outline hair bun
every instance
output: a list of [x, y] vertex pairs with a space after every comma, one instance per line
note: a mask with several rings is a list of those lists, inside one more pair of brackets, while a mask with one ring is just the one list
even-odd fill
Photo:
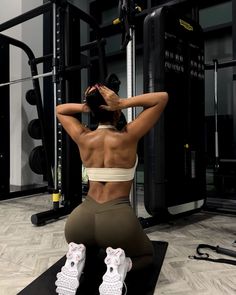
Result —
[[119, 91], [121, 82], [120, 81], [117, 75], [113, 73], [112, 73], [108, 75], [105, 80], [104, 85], [115, 92], [116, 93], [120, 92]]

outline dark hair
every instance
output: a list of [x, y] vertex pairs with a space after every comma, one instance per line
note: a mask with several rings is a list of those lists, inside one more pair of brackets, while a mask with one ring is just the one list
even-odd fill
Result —
[[113, 73], [111, 74], [109, 74], [106, 78], [104, 82], [105, 83], [103, 84], [112, 90], [117, 94], [118, 94], [120, 87], [121, 82], [120, 81], [117, 75]]
[[[106, 105], [106, 103], [104, 99], [97, 89], [88, 94], [86, 97], [86, 101], [90, 108], [92, 112], [94, 119], [98, 122], [104, 123], [107, 122], [113, 122], [114, 116], [114, 112], [104, 110], [99, 108], [101, 104], [102, 105]], [[112, 73], [108, 75], [103, 83], [106, 86], [117, 94], [118, 94], [120, 87], [121, 82], [120, 81], [117, 75], [113, 73]], [[125, 116], [122, 112], [121, 112], [119, 120], [116, 127], [118, 130], [122, 130], [127, 123]]]
[[99, 123], [111, 122], [112, 124], [114, 117], [114, 112], [112, 111], [108, 111], [100, 108], [101, 105], [106, 105], [106, 103], [103, 97], [97, 89], [94, 89], [94, 90], [88, 93], [85, 98], [88, 105], [90, 109], [95, 120]]

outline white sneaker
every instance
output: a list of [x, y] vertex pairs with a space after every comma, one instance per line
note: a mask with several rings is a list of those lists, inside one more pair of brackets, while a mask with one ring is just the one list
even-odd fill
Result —
[[121, 295], [125, 278], [127, 273], [132, 267], [132, 263], [131, 259], [126, 257], [125, 254], [124, 250], [120, 248], [114, 249], [110, 247], [109, 246], [106, 250], [107, 255], [104, 261], [106, 261], [105, 262], [107, 266], [107, 270], [103, 277], [103, 281], [99, 288], [100, 295]]
[[85, 263], [85, 259], [86, 249], [84, 245], [82, 244], [78, 244], [71, 242], [69, 245], [69, 249], [66, 255], [67, 259], [64, 266], [61, 269], [61, 273], [60, 271], [57, 275], [57, 279], [55, 283], [56, 287], [57, 285], [56, 292], [60, 295], [75, 295], [77, 290], [79, 286], [79, 282]]

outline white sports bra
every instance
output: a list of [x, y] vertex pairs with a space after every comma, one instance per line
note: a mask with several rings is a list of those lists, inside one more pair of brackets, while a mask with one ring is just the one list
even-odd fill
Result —
[[[88, 178], [91, 181], [112, 182], [118, 182], [129, 181], [133, 179], [135, 174], [135, 172], [138, 162], [138, 156], [136, 156], [136, 160], [135, 165], [131, 168], [85, 168], [87, 172]], [[114, 129], [116, 128], [112, 125], [99, 125], [97, 129]]]

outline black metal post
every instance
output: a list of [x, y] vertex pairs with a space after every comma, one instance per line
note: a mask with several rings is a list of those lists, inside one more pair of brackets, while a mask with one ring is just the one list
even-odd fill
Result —
[[[236, 116], [236, 62], [235, 63], [233, 69], [233, 110], [232, 112], [233, 116], [233, 123], [234, 137], [233, 141], [234, 149], [234, 156], [236, 157]], [[232, 0], [232, 39], [233, 59], [236, 61], [236, 4], [236, 0]]]
[[8, 29], [20, 24], [26, 21], [36, 17], [50, 10], [52, 6], [52, 4], [53, 3], [49, 2], [42, 5], [23, 14], [9, 20], [1, 24], [0, 25], [0, 32], [1, 32]]
[[53, 55], [51, 54], [49, 54], [41, 57], [35, 58], [36, 59], [32, 61], [36, 64], [43, 63], [47, 61], [52, 61]]
[[[0, 199], [2, 199], [5, 195], [9, 194], [10, 188], [10, 99], [9, 86], [0, 88], [0, 139], [1, 137], [0, 146]], [[9, 77], [9, 44], [5, 42], [2, 42], [2, 38], [0, 36], [0, 69], [1, 67], [0, 76], [0, 83], [6, 81]]]
[[[232, 0], [232, 32], [233, 48], [233, 59], [236, 60], [236, 0]], [[234, 75], [236, 72], [236, 68], [234, 71]]]
[[95, 47], [97, 47], [99, 42], [102, 44], [105, 44], [106, 40], [105, 42], [105, 39], [100, 39], [102, 40], [97, 41], [99, 40], [92, 41], [82, 45], [81, 47], [80, 45], [80, 52], [87, 51], [85, 50], [90, 50]]

